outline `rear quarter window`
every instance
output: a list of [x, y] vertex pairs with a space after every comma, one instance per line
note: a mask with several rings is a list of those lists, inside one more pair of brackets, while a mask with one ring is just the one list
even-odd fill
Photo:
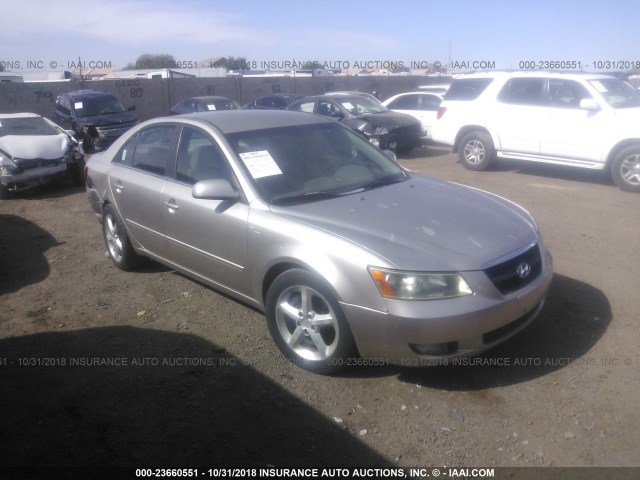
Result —
[[479, 97], [482, 92], [492, 83], [493, 79], [491, 78], [469, 78], [465, 79], [454, 80], [444, 98], [447, 100], [473, 100]]

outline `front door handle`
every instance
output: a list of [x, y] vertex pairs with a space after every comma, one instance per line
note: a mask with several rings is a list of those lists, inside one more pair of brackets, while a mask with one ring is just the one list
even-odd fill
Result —
[[179, 210], [179, 206], [176, 204], [174, 199], [171, 199], [168, 201], [163, 202], [165, 206], [169, 209], [174, 211]]

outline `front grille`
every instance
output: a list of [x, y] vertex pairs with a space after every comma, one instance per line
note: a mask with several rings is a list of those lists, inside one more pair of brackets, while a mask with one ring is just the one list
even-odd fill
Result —
[[64, 162], [64, 156], [56, 159], [44, 159], [40, 158], [34, 159], [20, 159], [16, 161], [16, 163], [20, 171], [24, 171], [32, 169], [41, 167], [56, 166]]
[[137, 123], [135, 122], [129, 122], [127, 123], [110, 125], [97, 127], [98, 134], [101, 139], [114, 139], [120, 136]]
[[[522, 288], [530, 283], [540, 275], [542, 268], [541, 254], [538, 245], [536, 244], [523, 253], [511, 259], [497, 265], [491, 267], [485, 270], [486, 274], [499, 291], [503, 294], [507, 294], [513, 292]], [[529, 269], [529, 273], [523, 277], [517, 271], [524, 265], [528, 265]]]
[[416, 124], [397, 128], [392, 131], [392, 133], [400, 142], [414, 140], [421, 136], [422, 132], [422, 128], [420, 124]]

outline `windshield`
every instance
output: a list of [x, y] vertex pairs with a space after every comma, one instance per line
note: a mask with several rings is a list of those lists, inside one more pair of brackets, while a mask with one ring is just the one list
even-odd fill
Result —
[[623, 108], [640, 107], [640, 93], [629, 84], [616, 78], [606, 78], [604, 79], [590, 80], [589, 82], [600, 94], [609, 105], [614, 108]]
[[10, 135], [59, 135], [61, 131], [47, 122], [44, 118], [38, 117], [26, 117], [22, 118], [6, 118], [0, 119], [0, 137]]
[[352, 97], [339, 98], [339, 102], [351, 115], [358, 116], [364, 114], [389, 112], [390, 111], [379, 102], [372, 100], [364, 96], [350, 96]]
[[110, 95], [106, 95], [104, 96], [85, 98], [79, 101], [72, 102], [78, 116], [84, 116], [84, 117], [101, 115], [113, 113], [120, 113], [126, 111], [121, 102], [116, 98]]
[[401, 167], [381, 151], [350, 130], [340, 125], [328, 124], [314, 124], [244, 132], [228, 135], [227, 139], [240, 159], [240, 163], [252, 179], [261, 197], [269, 203], [298, 203], [351, 194], [405, 180], [410, 177]]
[[238, 103], [233, 100], [215, 100], [211, 101], [205, 101], [206, 106], [203, 109], [203, 111], [212, 110], [236, 110], [240, 108]]

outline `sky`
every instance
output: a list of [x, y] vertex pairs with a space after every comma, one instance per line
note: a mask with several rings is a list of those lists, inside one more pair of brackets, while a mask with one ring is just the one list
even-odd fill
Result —
[[398, 64], [417, 67], [435, 63], [503, 69], [544, 68], [544, 62], [567, 62], [564, 69], [600, 70], [607, 66], [600, 62], [617, 63], [607, 70], [626, 70], [628, 66], [640, 66], [640, 3], [636, 0], [555, 0], [506, 1], [502, 0], [398, 0], [394, 1], [328, 0], [173, 0], [0, 0], [0, 60], [7, 70], [65, 70], [80, 58], [86, 64], [123, 67], [145, 53], [168, 54], [186, 65], [212, 57], [245, 57], [257, 69], [289, 62], [319, 61], [332, 68]]

